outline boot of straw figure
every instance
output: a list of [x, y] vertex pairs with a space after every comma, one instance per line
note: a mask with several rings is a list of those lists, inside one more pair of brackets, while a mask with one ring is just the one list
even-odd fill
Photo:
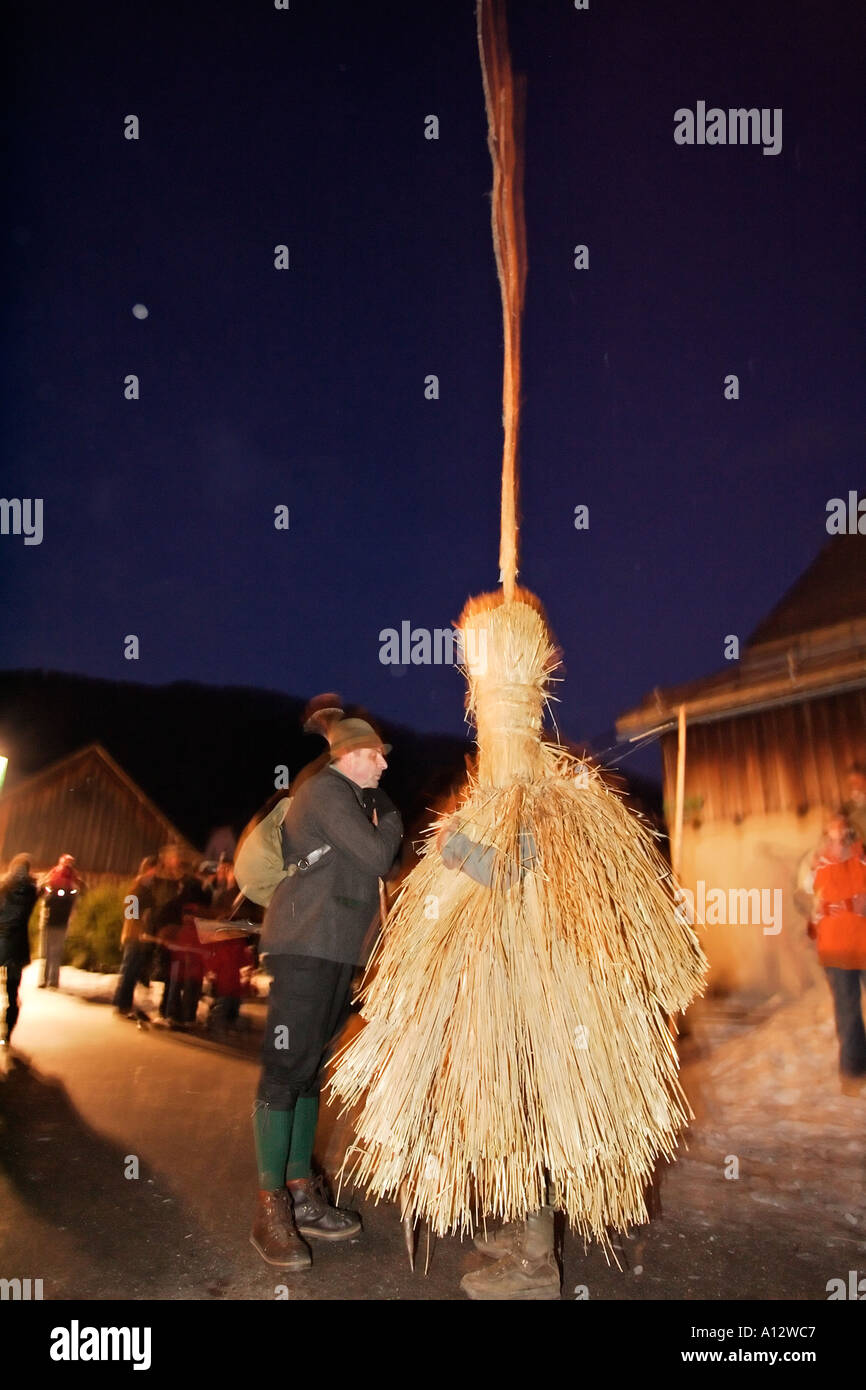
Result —
[[497, 1254], [495, 1262], [464, 1276], [460, 1285], [471, 1300], [478, 1301], [546, 1301], [560, 1299], [560, 1276], [554, 1253], [554, 1213], [552, 1207], [544, 1207], [526, 1217], [526, 1221], [513, 1224], [509, 1249]]

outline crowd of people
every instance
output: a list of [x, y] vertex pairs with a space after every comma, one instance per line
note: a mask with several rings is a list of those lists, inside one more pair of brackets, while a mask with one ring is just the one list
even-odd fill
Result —
[[[195, 920], [228, 918], [238, 895], [231, 861], [227, 856], [192, 867], [177, 844], [169, 844], [156, 855], [144, 859], [125, 899], [121, 937], [122, 959], [114, 1004], [117, 1015], [141, 1020], [143, 1012], [134, 1007], [136, 986], [162, 982], [162, 995], [154, 1022], [183, 1031], [195, 1026], [202, 992], [209, 986], [208, 1026], [220, 1036], [238, 1025], [241, 1001], [251, 967], [255, 964], [255, 936], [239, 928], [214, 933], [203, 942]], [[14, 857], [0, 883], [0, 966], [5, 970], [6, 1008], [0, 1031], [0, 1043], [8, 1044], [19, 1017], [21, 976], [31, 959], [29, 924], [34, 907], [40, 902], [40, 988], [57, 989], [68, 929], [76, 906], [87, 890], [71, 854], [63, 854], [50, 870], [38, 878], [32, 873], [30, 856], [22, 852]]]
[[114, 1000], [116, 1014], [138, 1020], [143, 1016], [134, 1006], [136, 986], [159, 982], [163, 985], [158, 1014], [154, 1021], [183, 1032], [195, 1027], [205, 981], [209, 981], [212, 1004], [207, 1021], [213, 1030], [221, 1035], [238, 1025], [246, 969], [254, 964], [254, 937], [240, 926], [204, 940], [196, 920], [228, 918], [238, 895], [231, 861], [224, 854], [217, 863], [201, 863], [194, 872], [177, 844], [168, 844], [156, 855], [143, 860], [125, 901], [120, 978]]
[[0, 966], [5, 968], [7, 1002], [0, 1043], [7, 1044], [19, 1017], [20, 1003], [19, 993], [22, 972], [30, 962], [29, 921], [36, 902], [41, 901], [40, 928], [40, 948], [42, 963], [40, 988], [57, 989], [67, 930], [72, 913], [86, 886], [75, 866], [75, 858], [70, 854], [63, 854], [52, 868], [37, 880], [31, 872], [31, 858], [25, 853], [19, 853], [13, 858], [5, 875], [0, 882]]

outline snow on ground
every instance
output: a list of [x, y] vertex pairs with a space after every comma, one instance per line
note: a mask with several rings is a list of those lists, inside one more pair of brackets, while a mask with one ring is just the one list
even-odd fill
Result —
[[700, 1055], [684, 1068], [683, 1081], [697, 1117], [687, 1136], [688, 1161], [739, 1168], [739, 1178], [750, 1201], [739, 1204], [746, 1219], [752, 1203], [788, 1210], [792, 1222], [825, 1234], [831, 1244], [834, 1232], [866, 1251], [866, 1089], [854, 1097], [842, 1095], [838, 1073], [838, 1051], [829, 989], [817, 986], [795, 1001], [780, 1004], [755, 1024], [753, 1015], [735, 1021], [735, 1011], [708, 1004], [696, 1016], [692, 1034]]
[[[64, 964], [61, 971], [61, 989], [65, 993], [86, 999], [91, 1002], [111, 1003], [119, 981], [118, 973], [104, 974], [80, 969]], [[137, 991], [140, 999], [141, 991]]]

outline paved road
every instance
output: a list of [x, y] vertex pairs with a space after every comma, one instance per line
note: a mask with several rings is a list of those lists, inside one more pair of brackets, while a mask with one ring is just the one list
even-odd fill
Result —
[[[287, 1278], [264, 1264], [247, 1241], [256, 1185], [249, 1119], [257, 1077], [256, 1056], [151, 1028], [144, 1031], [114, 1016], [107, 1004], [60, 992], [37, 991], [33, 967], [25, 978], [22, 1016], [0, 1089], [3, 1127], [0, 1145], [0, 1277], [42, 1278], [45, 1298], [136, 1300], [273, 1299], [277, 1285], [286, 1282], [292, 1300], [458, 1300], [461, 1273], [483, 1262], [468, 1241], [436, 1240], [429, 1275], [409, 1272], [396, 1210], [350, 1197], [365, 1221], [362, 1238], [342, 1246], [315, 1248], [313, 1271]], [[702, 1147], [696, 1131], [691, 1155], [667, 1172], [661, 1185], [663, 1216], [623, 1243], [623, 1270], [608, 1266], [598, 1249], [587, 1254], [570, 1234], [564, 1242], [564, 1300], [585, 1292], [591, 1299], [824, 1298], [827, 1278], [866, 1263], [864, 1234], [840, 1216], [831, 1229], [817, 1226], [808, 1204], [776, 1206], [765, 1174], [725, 1182], [721, 1153]], [[346, 1144], [346, 1127], [327, 1114], [320, 1129], [321, 1161], [332, 1172]]]

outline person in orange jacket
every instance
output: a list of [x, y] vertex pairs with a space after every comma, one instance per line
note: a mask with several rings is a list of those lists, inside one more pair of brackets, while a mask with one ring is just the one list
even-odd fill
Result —
[[863, 1017], [862, 990], [866, 983], [866, 854], [847, 818], [840, 813], [833, 816], [827, 825], [824, 841], [817, 856], [814, 878], [815, 911], [811, 933], [816, 940], [819, 959], [826, 972], [833, 998], [839, 1049], [839, 1065], [843, 1092], [856, 1095], [866, 1084], [866, 1030]]

